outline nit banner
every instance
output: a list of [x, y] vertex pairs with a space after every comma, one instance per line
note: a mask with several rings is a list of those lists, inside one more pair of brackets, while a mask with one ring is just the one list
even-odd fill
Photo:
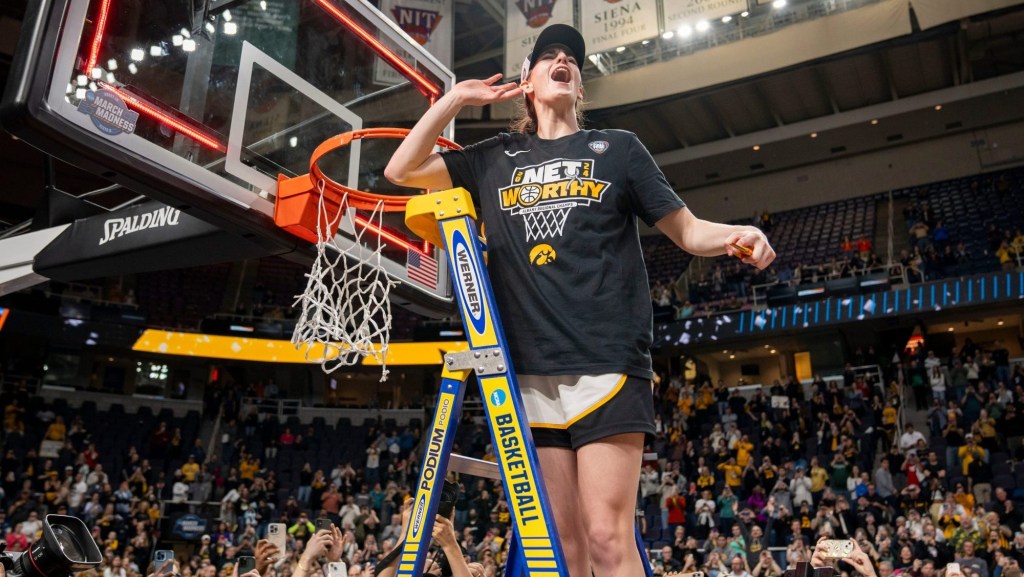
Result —
[[[453, 65], [453, 25], [452, 0], [381, 0], [380, 11], [396, 23], [399, 27], [420, 44], [444, 66], [451, 69]], [[374, 68], [375, 81], [382, 84], [396, 84], [408, 80], [396, 70], [377, 58]], [[390, 45], [386, 38], [380, 39]]]

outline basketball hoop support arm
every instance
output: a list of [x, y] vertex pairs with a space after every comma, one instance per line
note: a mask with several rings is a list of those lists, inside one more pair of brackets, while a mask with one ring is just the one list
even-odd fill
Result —
[[406, 204], [406, 226], [422, 238], [445, 249], [469, 347], [467, 352], [446, 355], [441, 387], [431, 426], [427, 433], [427, 446], [397, 573], [398, 577], [420, 577], [429, 548], [432, 528], [469, 373], [476, 372], [514, 529], [506, 571], [507, 577], [568, 577], [568, 571], [540, 472], [539, 462], [524, 410], [521, 397], [484, 263], [475, 220], [476, 213], [467, 191], [459, 188], [414, 197]]

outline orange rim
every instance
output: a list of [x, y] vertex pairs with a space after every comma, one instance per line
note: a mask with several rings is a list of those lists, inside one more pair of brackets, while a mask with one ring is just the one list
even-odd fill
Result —
[[[408, 201], [417, 195], [398, 196], [373, 193], [346, 186], [324, 175], [318, 164], [321, 157], [330, 152], [350, 144], [353, 140], [384, 138], [404, 139], [411, 130], [400, 128], [372, 128], [346, 132], [332, 137], [326, 140], [317, 147], [311, 157], [310, 166], [310, 177], [315, 182], [319, 180], [324, 182], [324, 193], [331, 192], [340, 197], [347, 194], [347, 205], [362, 210], [375, 210], [380, 204], [382, 212], [403, 212]], [[462, 148], [456, 143], [443, 137], [438, 137], [435, 144], [449, 150], [459, 150]]]

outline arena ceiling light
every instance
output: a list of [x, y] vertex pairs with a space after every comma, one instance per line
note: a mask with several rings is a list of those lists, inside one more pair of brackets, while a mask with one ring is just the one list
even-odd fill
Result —
[[772, 2], [772, 7], [775, 9], [780, 9], [784, 8], [787, 4], [787, 0], [774, 0], [773, 4]]

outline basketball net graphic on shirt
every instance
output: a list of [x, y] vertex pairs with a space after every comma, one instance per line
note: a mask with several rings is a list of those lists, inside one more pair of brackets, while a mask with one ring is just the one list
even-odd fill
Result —
[[[510, 186], [499, 189], [502, 209], [508, 211], [513, 216], [522, 216], [525, 227], [527, 243], [562, 236], [567, 218], [572, 209], [578, 206], [587, 206], [594, 202], [600, 202], [610, 183], [593, 178], [594, 161], [589, 159], [557, 159], [537, 165], [515, 168]], [[550, 259], [543, 262], [535, 262], [535, 264], [546, 264]]]

